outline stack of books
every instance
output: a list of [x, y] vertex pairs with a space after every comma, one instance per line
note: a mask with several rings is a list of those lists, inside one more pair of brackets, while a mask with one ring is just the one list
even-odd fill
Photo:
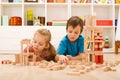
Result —
[[67, 20], [53, 20], [52, 22], [52, 26], [66, 26]]

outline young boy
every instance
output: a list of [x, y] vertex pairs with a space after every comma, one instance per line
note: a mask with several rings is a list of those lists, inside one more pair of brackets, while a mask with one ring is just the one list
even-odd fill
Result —
[[56, 59], [60, 61], [62, 63], [64, 63], [65, 61], [65, 63], [69, 61], [70, 60], [80, 60], [82, 57], [81, 56], [84, 51], [84, 39], [82, 35], [81, 34], [83, 30], [83, 20], [81, 19], [77, 16], [72, 16], [67, 22], [66, 30], [67, 34], [67, 35], [63, 37], [63, 38], [59, 44], [57, 51], [58, 55], [57, 54]]

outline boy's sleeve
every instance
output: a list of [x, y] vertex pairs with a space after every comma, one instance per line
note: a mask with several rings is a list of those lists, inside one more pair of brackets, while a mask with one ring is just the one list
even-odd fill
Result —
[[66, 49], [67, 49], [67, 45], [65, 44], [68, 44], [64, 41], [61, 41], [59, 44], [57, 51], [57, 53], [61, 55], [65, 55]]
[[83, 53], [84, 51], [84, 39], [83, 36], [80, 40], [79, 45], [79, 53]]

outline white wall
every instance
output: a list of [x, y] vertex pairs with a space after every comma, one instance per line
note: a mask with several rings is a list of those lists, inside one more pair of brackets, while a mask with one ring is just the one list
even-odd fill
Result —
[[115, 38], [116, 42], [118, 39], [120, 42], [120, 25], [118, 28], [117, 26], [116, 35], [116, 40]]
[[65, 28], [67, 27], [63, 26], [48, 26], [40, 27], [42, 26], [36, 27], [32, 26], [30, 27], [26, 26], [24, 27], [18, 26], [20, 27], [13, 26], [11, 26], [7, 28], [3, 27], [0, 27], [0, 53], [5, 54], [5, 53], [9, 54], [16, 53], [20, 53], [20, 41], [23, 39], [32, 39], [33, 37], [34, 32], [38, 29], [41, 28], [46, 28], [50, 30], [52, 35], [52, 38], [51, 43], [55, 46], [56, 50], [59, 43], [62, 38], [66, 33], [66, 29]]

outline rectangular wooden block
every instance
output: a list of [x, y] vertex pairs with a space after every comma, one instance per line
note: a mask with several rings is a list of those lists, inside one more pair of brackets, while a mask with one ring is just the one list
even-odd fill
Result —
[[98, 64], [103, 64], [103, 55], [95, 55], [95, 63]]

